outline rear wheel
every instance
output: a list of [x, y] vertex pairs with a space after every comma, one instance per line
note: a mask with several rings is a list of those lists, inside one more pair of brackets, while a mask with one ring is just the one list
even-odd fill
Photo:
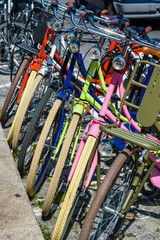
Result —
[[136, 166], [135, 159], [131, 158], [132, 151], [126, 148], [119, 154], [113, 162], [106, 175], [96, 194], [89, 210], [86, 217], [78, 240], [99, 239], [115, 239], [119, 232], [124, 220], [125, 216], [119, 214], [124, 201], [126, 197], [131, 184], [131, 182], [135, 173], [135, 164]]

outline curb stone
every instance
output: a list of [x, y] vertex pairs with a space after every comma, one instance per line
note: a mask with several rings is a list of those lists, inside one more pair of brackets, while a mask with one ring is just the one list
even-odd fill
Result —
[[43, 236], [37, 222], [31, 206], [30, 202], [26, 193], [24, 187], [12, 156], [8, 145], [1, 126], [0, 124], [0, 239], [3, 240], [26, 240], [24, 239], [31, 240], [44, 240]]

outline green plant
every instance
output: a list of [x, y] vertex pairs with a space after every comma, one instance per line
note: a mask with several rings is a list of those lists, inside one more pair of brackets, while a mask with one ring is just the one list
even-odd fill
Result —
[[57, 191], [54, 197], [53, 202], [55, 204], [59, 204], [64, 201], [64, 200], [66, 193], [59, 191], [58, 193]]
[[44, 224], [44, 225], [40, 223], [39, 224], [40, 228], [42, 233], [45, 240], [50, 240], [51, 236], [51, 231], [49, 231], [49, 228], [47, 224]]
[[37, 198], [37, 194], [35, 194], [34, 198], [31, 203], [32, 203], [33, 206], [36, 206], [40, 208], [43, 208], [44, 200], [40, 200]]
[[120, 239], [124, 236], [121, 234], [120, 234], [116, 237], [119, 239]]
[[46, 181], [47, 182], [51, 182], [51, 177], [48, 177]]
[[135, 237], [137, 236], [132, 233], [129, 233], [124, 236], [129, 237]]
[[156, 232], [160, 232], [160, 228], [158, 228], [157, 227]]
[[78, 228], [80, 224], [78, 222], [74, 223], [74, 225], [72, 226], [72, 230], [73, 228], [75, 232], [78, 233], [77, 228]]
[[57, 218], [53, 213], [52, 218], [53, 219], [57, 219]]
[[13, 152], [13, 156], [14, 160], [17, 160], [19, 157], [19, 151], [15, 151], [17, 152]]

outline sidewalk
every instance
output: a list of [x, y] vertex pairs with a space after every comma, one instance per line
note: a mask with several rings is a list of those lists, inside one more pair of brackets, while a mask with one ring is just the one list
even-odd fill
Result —
[[43, 236], [36, 220], [29, 200], [20, 177], [8, 145], [1, 126], [0, 124], [0, 239], [3, 240], [44, 240]]

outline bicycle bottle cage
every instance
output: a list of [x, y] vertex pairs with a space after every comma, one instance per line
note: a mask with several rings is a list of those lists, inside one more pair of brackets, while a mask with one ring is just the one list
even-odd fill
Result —
[[[125, 104], [131, 109], [136, 109], [136, 119], [138, 123], [142, 128], [152, 130], [156, 133], [157, 136], [160, 140], [160, 125], [159, 121], [160, 103], [160, 65], [156, 64], [149, 61], [141, 60], [136, 64], [134, 69], [131, 74], [120, 106], [120, 114], [122, 111]], [[160, 149], [160, 144], [148, 138], [143, 134], [139, 134], [116, 127], [110, 124], [110, 126], [104, 125], [100, 127], [101, 130], [111, 135], [121, 138], [121, 139], [143, 147], [144, 148], [155, 150]], [[152, 66], [151, 71], [149, 78], [148, 83], [141, 83], [135, 80], [136, 78], [138, 69], [142, 64], [146, 66]], [[127, 97], [130, 92], [130, 89], [135, 85], [137, 89], [142, 87], [141, 96], [142, 94], [141, 100], [136, 103], [128, 102]]]

